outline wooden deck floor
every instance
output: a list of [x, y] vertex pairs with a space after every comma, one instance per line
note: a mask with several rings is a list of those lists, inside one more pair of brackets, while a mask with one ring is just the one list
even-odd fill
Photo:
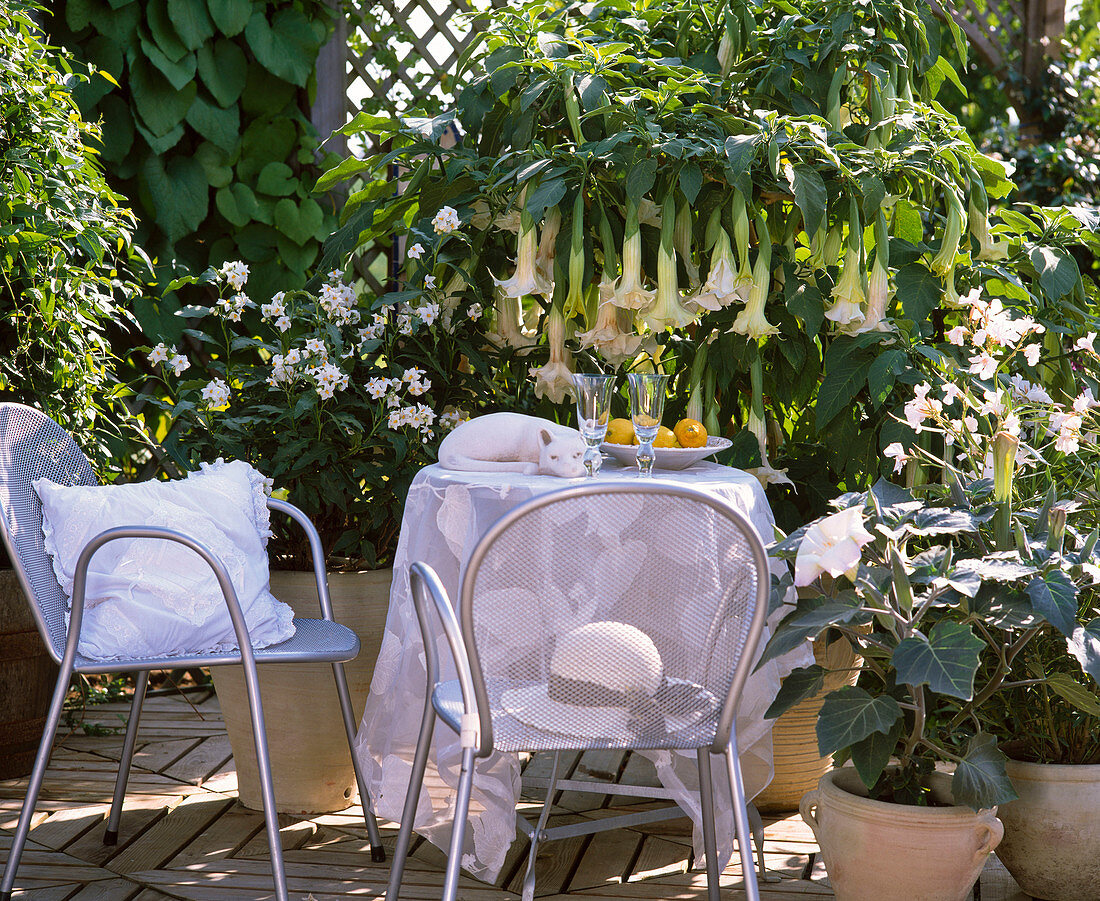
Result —
[[[105, 847], [101, 840], [121, 747], [126, 705], [112, 704], [91, 708], [87, 721], [119, 732], [91, 737], [80, 732], [59, 736], [16, 883], [15, 897], [45, 901], [160, 901], [171, 898], [199, 901], [248, 901], [272, 897], [262, 813], [245, 809], [236, 800], [236, 776], [216, 697], [195, 695], [149, 698], [144, 710], [118, 846]], [[706, 874], [689, 869], [690, 829], [687, 820], [674, 821], [553, 842], [539, 850], [537, 892], [540, 897], [615, 901], [706, 898]], [[390, 864], [371, 864], [358, 807], [313, 818], [281, 817], [290, 893], [295, 899], [383, 898]], [[834, 897], [819, 859], [809, 880], [798, 878], [815, 848], [811, 832], [795, 813], [783, 819], [766, 819], [765, 856], [770, 875], [779, 879], [761, 886], [765, 901], [809, 901]], [[402, 896], [410, 900], [439, 898], [444, 859], [437, 849], [423, 841], [413, 849]], [[515, 842], [499, 886], [489, 886], [464, 876], [458, 896], [467, 901], [509, 901], [517, 899], [526, 858], [525, 841]], [[5, 860], [27, 780], [0, 782], [0, 865]], [[982, 879], [982, 901], [1024, 901], [1025, 897], [992, 856]], [[599, 795], [564, 795], [558, 820], [606, 816]], [[722, 876], [724, 900], [744, 898], [737, 859]], [[608, 762], [585, 757], [578, 772], [599, 771]], [[387, 848], [392, 850], [397, 825], [381, 823]]]

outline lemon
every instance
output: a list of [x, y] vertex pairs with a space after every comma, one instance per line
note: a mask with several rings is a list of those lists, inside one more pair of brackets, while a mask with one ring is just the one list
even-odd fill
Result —
[[660, 426], [657, 435], [653, 441], [653, 447], [670, 448], [681, 447], [673, 431], [664, 426]]
[[681, 446], [692, 448], [706, 445], [708, 437], [706, 430], [702, 424], [693, 419], [687, 418], [678, 421], [673, 430], [675, 435]]
[[610, 444], [628, 445], [634, 443], [634, 431], [633, 426], [630, 420], [622, 418], [615, 418], [609, 422], [605, 440]]

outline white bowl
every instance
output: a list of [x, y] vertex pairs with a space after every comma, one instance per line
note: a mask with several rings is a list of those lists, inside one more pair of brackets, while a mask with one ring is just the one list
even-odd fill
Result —
[[[654, 448], [655, 459], [654, 468], [668, 470], [684, 470], [705, 458], [732, 446], [732, 441], [726, 438], [709, 436], [706, 445], [698, 448]], [[624, 445], [605, 442], [601, 446], [601, 450], [613, 457], [624, 466], [636, 466], [637, 445]]]

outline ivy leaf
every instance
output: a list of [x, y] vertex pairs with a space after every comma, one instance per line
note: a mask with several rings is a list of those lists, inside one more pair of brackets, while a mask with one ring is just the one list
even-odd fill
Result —
[[234, 226], [242, 228], [258, 217], [258, 208], [255, 195], [251, 188], [242, 183], [238, 182], [228, 186], [224, 187], [217, 191], [215, 198], [216, 207], [223, 217]]
[[824, 686], [825, 670], [820, 666], [815, 664], [808, 667], [800, 667], [793, 670], [783, 680], [774, 700], [765, 713], [765, 719], [775, 719], [800, 702], [816, 694]]
[[243, 51], [232, 41], [220, 39], [200, 48], [197, 53], [197, 67], [204, 84], [218, 104], [225, 107], [235, 104], [240, 97], [245, 87], [247, 74], [247, 61]]
[[1077, 625], [1077, 588], [1062, 570], [1054, 570], [1037, 576], [1028, 584], [1026, 591], [1035, 610], [1064, 635], [1072, 639]]
[[313, 70], [314, 61], [320, 42], [310, 22], [302, 12], [293, 8], [283, 8], [274, 13], [269, 23], [265, 7], [257, 7], [245, 28], [245, 34], [250, 48], [261, 65], [274, 75], [300, 87], [304, 87]]
[[271, 162], [264, 166], [260, 172], [256, 188], [262, 193], [274, 196], [284, 196], [292, 194], [297, 189], [297, 182], [290, 167], [283, 162]]
[[130, 85], [137, 111], [145, 125], [154, 136], [161, 137], [170, 132], [182, 122], [196, 95], [197, 89], [193, 80], [180, 90], [176, 90], [167, 79], [144, 58], [136, 58], [130, 67]]
[[952, 780], [951, 791], [955, 802], [975, 810], [987, 809], [1010, 802], [1018, 797], [1006, 772], [1006, 757], [997, 746], [995, 739], [991, 735], [979, 734], [972, 738], [963, 760], [959, 762]]
[[232, 152], [238, 143], [240, 128], [240, 117], [238, 105], [234, 104], [227, 107], [222, 107], [208, 101], [203, 96], [197, 96], [187, 113], [186, 120], [198, 133], [208, 141], [227, 152]]
[[299, 246], [304, 245], [313, 238], [324, 222], [324, 214], [319, 204], [311, 198], [304, 199], [299, 207], [291, 198], [283, 198], [274, 207], [274, 224], [284, 234]]
[[252, 13], [252, 0], [207, 0], [207, 6], [213, 21], [225, 36], [232, 37], [242, 32], [248, 23]]
[[940, 279], [921, 263], [914, 262], [901, 267], [896, 273], [895, 280], [897, 297], [901, 300], [905, 316], [917, 323], [925, 321], [933, 309], [938, 306], [944, 294], [944, 286]]
[[198, 0], [167, 0], [168, 15], [177, 33], [188, 50], [195, 50], [214, 34], [214, 28], [205, 3]]
[[824, 757], [856, 744], [875, 732], [888, 734], [902, 716], [902, 711], [897, 701], [889, 695], [873, 696], [863, 689], [855, 686], [846, 686], [831, 693], [826, 697], [819, 713], [816, 728], [819, 755]]
[[817, 170], [808, 165], [800, 164], [793, 167], [792, 183], [796, 203], [802, 213], [806, 233], [811, 236], [816, 234], [826, 210], [827, 192], [823, 181]]
[[155, 43], [165, 55], [173, 61], [179, 61], [189, 51], [173, 27], [167, 6], [166, 0], [152, 0], [146, 5], [145, 14], [145, 19]]
[[140, 41], [141, 48], [146, 57], [165, 77], [176, 90], [180, 90], [194, 78], [196, 67], [196, 58], [194, 53], [187, 53], [177, 61], [172, 60], [160, 50], [156, 44], [142, 37]]
[[206, 217], [208, 209], [208, 187], [201, 165], [193, 159], [181, 156], [171, 157], [165, 162], [159, 155], [149, 155], [142, 168], [142, 178], [152, 198], [158, 226], [164, 231], [170, 243], [174, 243], [187, 235], [196, 231]]
[[974, 680], [980, 661], [980, 652], [985, 646], [983, 641], [977, 637], [968, 625], [944, 621], [935, 624], [926, 638], [920, 635], [907, 638], [898, 643], [892, 654], [892, 662], [897, 671], [897, 682], [915, 685], [928, 684], [932, 691], [965, 700], [972, 698]]

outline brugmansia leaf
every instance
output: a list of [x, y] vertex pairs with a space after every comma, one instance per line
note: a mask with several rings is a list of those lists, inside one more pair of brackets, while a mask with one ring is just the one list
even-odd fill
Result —
[[792, 183], [796, 202], [802, 213], [806, 233], [811, 236], [816, 233], [826, 210], [827, 192], [821, 176], [813, 167], [802, 164], [793, 167], [793, 179]]
[[865, 690], [854, 686], [846, 686], [827, 695], [819, 713], [816, 727], [819, 755], [825, 756], [858, 743], [875, 732], [888, 733], [902, 716], [902, 711], [897, 701], [889, 695], [874, 697]]
[[1072, 637], [1077, 626], [1077, 588], [1061, 570], [1053, 570], [1036, 577], [1029, 583], [1026, 590], [1035, 610], [1067, 637]]
[[970, 626], [944, 621], [934, 625], [928, 637], [914, 636], [899, 642], [892, 655], [892, 661], [897, 671], [897, 682], [915, 685], [928, 684], [932, 691], [969, 701], [973, 694], [973, 684], [984, 642], [974, 634]]
[[980, 734], [972, 738], [965, 757], [958, 765], [953, 778], [951, 788], [955, 803], [977, 810], [986, 809], [1015, 800], [1018, 796], [1005, 772], [1006, 757], [1000, 750], [992, 736]]
[[195, 160], [185, 157], [169, 158], [166, 164], [160, 156], [152, 155], [145, 162], [142, 169], [142, 178], [152, 198], [158, 226], [164, 231], [170, 244], [197, 230], [206, 216], [208, 208], [208, 187], [201, 165]]
[[1033, 246], [1029, 255], [1031, 262], [1040, 276], [1040, 283], [1049, 300], [1056, 301], [1073, 291], [1079, 277], [1079, 271], [1075, 260], [1065, 250], [1048, 246]]
[[876, 731], [851, 746], [850, 751], [852, 763], [864, 784], [869, 788], [873, 787], [888, 764], [902, 734], [903, 721], [899, 719], [887, 733]]
[[816, 407], [816, 424], [819, 429], [825, 427], [840, 413], [848, 407], [865, 384], [873, 358], [854, 350], [830, 367], [820, 385]]
[[800, 667], [795, 669], [783, 679], [777, 695], [765, 714], [765, 719], [774, 719], [801, 701], [816, 694], [824, 685], [825, 670], [820, 666], [815, 664], [808, 667]]
[[905, 317], [919, 323], [927, 319], [932, 310], [937, 308], [944, 293], [944, 286], [940, 279], [921, 263], [910, 263], [900, 268], [895, 277], [897, 296], [901, 301]]

